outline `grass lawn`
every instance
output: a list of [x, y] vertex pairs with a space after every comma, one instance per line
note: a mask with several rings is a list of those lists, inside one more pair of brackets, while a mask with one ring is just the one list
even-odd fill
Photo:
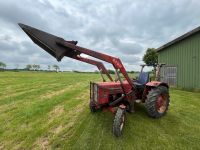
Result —
[[126, 119], [126, 123], [122, 138], [117, 138], [112, 135], [112, 129], [113, 115], [109, 112], [98, 112], [94, 114], [90, 113], [88, 108], [89, 98], [89, 81], [100, 81], [100, 76], [96, 74], [70, 73], [53, 73], [21, 72], [0, 72], [0, 149], [78, 149], [89, 150], [98, 149], [102, 150], [132, 149], [144, 150], [147, 149], [158, 150], [165, 149], [176, 150], [200, 149], [200, 93], [195, 93], [171, 89], [170, 91], [171, 101], [169, 110], [166, 116], [160, 119], [152, 119], [147, 116], [143, 104], [136, 105], [136, 113], [132, 114], [127, 114]]

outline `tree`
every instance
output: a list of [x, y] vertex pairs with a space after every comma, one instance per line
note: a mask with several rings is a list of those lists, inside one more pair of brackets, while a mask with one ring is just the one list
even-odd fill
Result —
[[48, 70], [50, 71], [51, 70], [51, 66], [49, 64], [48, 66]]
[[95, 70], [94, 73], [99, 73], [99, 71], [97, 70]]
[[40, 65], [34, 64], [33, 63], [32, 68], [36, 71], [40, 69]]
[[60, 69], [58, 65], [53, 65], [53, 67], [56, 71], [57, 73], [59, 69]]
[[40, 70], [40, 65], [36, 65], [36, 70]]
[[156, 66], [155, 66], [158, 62], [158, 52], [157, 54], [156, 49], [152, 48], [148, 48], [144, 56], [143, 57], [143, 61], [148, 65], [152, 65], [154, 68], [154, 72], [153, 70], [154, 73], [155, 78], [156, 76]]
[[30, 64], [26, 65], [26, 68], [24, 69], [31, 70], [32, 69], [32, 65]]
[[148, 65], [156, 65], [154, 64], [158, 63], [158, 54], [154, 48], [148, 48], [146, 52], [143, 57], [143, 61]]
[[35, 72], [37, 66], [35, 65], [37, 64], [33, 64], [32, 67]]
[[6, 68], [6, 64], [2, 62], [0, 62], [0, 69], [5, 69]]
[[115, 74], [115, 71], [110, 69], [108, 69], [108, 73], [111, 74]]

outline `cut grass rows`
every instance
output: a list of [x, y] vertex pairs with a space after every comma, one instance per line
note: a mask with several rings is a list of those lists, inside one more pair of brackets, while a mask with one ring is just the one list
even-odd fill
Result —
[[100, 80], [98, 75], [92, 74], [68, 73], [42, 73], [20, 72], [16, 73], [8, 72], [0, 73], [0, 149], [76, 149], [81, 149], [85, 150], [96, 149], [139, 149], [137, 150], [146, 149], [178, 149], [182, 150], [195, 149], [199, 149], [200, 138], [200, 115], [199, 111], [200, 103], [200, 93], [195, 93], [171, 89], [170, 91], [171, 97], [171, 102], [169, 111], [166, 116], [160, 119], [153, 119], [148, 117], [143, 104], [137, 104], [135, 114], [126, 114], [126, 120], [122, 138], [115, 138], [112, 134], [112, 129], [113, 115], [109, 112], [98, 112], [93, 114], [88, 110], [89, 94], [89, 81]]
[[[10, 95], [9, 98], [1, 97], [0, 106], [4, 111], [1, 110], [0, 120], [5, 123], [1, 125], [1, 130], [5, 130], [1, 136], [5, 141], [6, 145], [12, 145], [12, 142], [21, 143], [25, 142], [18, 142], [23, 139], [32, 132], [34, 132], [28, 139], [28, 143], [32, 141], [33, 143], [35, 137], [37, 138], [39, 133], [43, 133], [45, 128], [44, 127], [38, 128], [42, 123], [48, 119], [46, 115], [48, 112], [52, 110], [55, 106], [59, 105], [65, 101], [67, 101], [69, 106], [66, 106], [63, 108], [68, 109], [68, 107], [74, 107], [76, 103], [80, 103], [80, 100], [73, 100], [72, 98], [84, 93], [81, 92], [86, 92], [88, 85], [83, 83], [89, 80], [83, 80], [80, 85], [79, 81], [83, 78], [79, 78], [79, 80], [77, 83], [69, 78], [67, 82], [68, 87], [64, 84], [58, 83], [52, 86], [47, 83], [43, 85], [38, 88], [38, 85], [31, 87], [35, 90], [26, 90], [23, 94], [15, 95]], [[15, 137], [19, 138], [15, 141], [8, 141]], [[16, 85], [20, 88], [22, 86]], [[26, 146], [28, 144], [22, 144]], [[6, 130], [8, 128], [11, 130]], [[29, 140], [31, 137], [31, 141]]]

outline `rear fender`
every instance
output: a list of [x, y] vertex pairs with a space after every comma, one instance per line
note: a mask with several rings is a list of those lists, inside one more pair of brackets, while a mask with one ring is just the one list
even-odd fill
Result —
[[168, 84], [163, 82], [155, 81], [150, 81], [152, 82], [148, 82], [145, 87], [145, 89], [143, 93], [142, 100], [142, 102], [145, 102], [146, 99], [148, 94], [151, 89], [159, 86], [164, 86], [168, 88], [169, 88]]
[[163, 82], [156, 81], [153, 81], [149, 82], [145, 85], [151, 87], [164, 86], [168, 88], [169, 88], [168, 84]]

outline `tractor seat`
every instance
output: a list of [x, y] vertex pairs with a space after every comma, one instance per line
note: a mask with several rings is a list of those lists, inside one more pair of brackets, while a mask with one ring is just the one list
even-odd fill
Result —
[[149, 73], [147, 72], [141, 72], [139, 76], [138, 80], [134, 81], [134, 83], [132, 84], [137, 85], [135, 86], [139, 88], [142, 87], [148, 82], [149, 78]]

